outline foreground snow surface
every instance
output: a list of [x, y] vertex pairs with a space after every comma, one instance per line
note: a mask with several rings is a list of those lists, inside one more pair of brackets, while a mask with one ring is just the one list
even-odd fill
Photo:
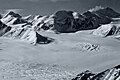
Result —
[[48, 44], [41, 44], [33, 45], [28, 43], [28, 42], [20, 40], [3, 38], [1, 36], [0, 41], [0, 80], [69, 80], [71, 79], [81, 72], [86, 70], [90, 70], [94, 72], [100, 72], [113, 67], [119, 64], [120, 60], [120, 41], [111, 37], [103, 38], [95, 36], [89, 33], [93, 32], [91, 31], [78, 31], [80, 32], [73, 33], [55, 34], [51, 32], [39, 32], [41, 35], [53, 38], [56, 40], [52, 43]]

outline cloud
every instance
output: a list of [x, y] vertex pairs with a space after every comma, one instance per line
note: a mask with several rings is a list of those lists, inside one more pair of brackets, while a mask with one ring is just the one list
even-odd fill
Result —
[[30, 0], [28, 1], [34, 2], [38, 2], [40, 0]]
[[[69, 0], [44, 0], [47, 1], [53, 2], [64, 1], [71, 1]], [[23, 0], [21, 1], [26, 1], [35, 2], [42, 1], [40, 0]]]
[[21, 0], [24, 1], [35, 2], [41, 1], [39, 0]]
[[49, 0], [53, 2], [64, 1], [71, 1], [69, 0]]

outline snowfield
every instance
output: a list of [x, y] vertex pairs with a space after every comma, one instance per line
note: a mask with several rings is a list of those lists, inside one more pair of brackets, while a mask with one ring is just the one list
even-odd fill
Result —
[[56, 34], [52, 32], [48, 31], [42, 31], [38, 32], [42, 35], [55, 39], [55, 41], [49, 44], [42, 44], [32, 45], [27, 42], [23, 40], [11, 39], [1, 37], [0, 40], [0, 80], [70, 80], [78, 74], [86, 70], [90, 70], [96, 73], [96, 72], [100, 72], [109, 68], [111, 68], [119, 64], [120, 60], [120, 53], [119, 55], [120, 49], [120, 41], [109, 36], [109, 37], [104, 38], [97, 36], [91, 34], [92, 30], [89, 30], [85, 31], [81, 31], [74, 33], [69, 33]]

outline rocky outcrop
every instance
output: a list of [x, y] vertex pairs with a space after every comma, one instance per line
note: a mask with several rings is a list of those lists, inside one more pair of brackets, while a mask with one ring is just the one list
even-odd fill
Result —
[[88, 70], [84, 72], [77, 75], [78, 76], [72, 79], [73, 80], [120, 80], [120, 65], [117, 66], [113, 68], [109, 69], [108, 69], [102, 72], [98, 73], [93, 73]]

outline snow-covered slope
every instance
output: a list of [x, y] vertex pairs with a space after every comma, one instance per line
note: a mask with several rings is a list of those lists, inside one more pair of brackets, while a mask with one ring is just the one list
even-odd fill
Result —
[[35, 16], [32, 22], [32, 27], [36, 29], [37, 30], [47, 30], [52, 28], [54, 23], [54, 17], [53, 19], [54, 15], [46, 16], [41, 16], [37, 15], [39, 16]]
[[[18, 14], [15, 13], [10, 11], [10, 12], [5, 15], [1, 20], [1, 33], [0, 35], [4, 37], [7, 37], [15, 39], [15, 38], [19, 39], [23, 39], [29, 41], [29, 42], [34, 44], [39, 43], [49, 43], [54, 40], [49, 39], [49, 41], [47, 37], [44, 37], [39, 34], [37, 33], [39, 32], [37, 32], [39, 28], [42, 28], [38, 26], [41, 25], [42, 25], [47, 17], [47, 16], [42, 17], [38, 16], [35, 17], [31, 23], [29, 19], [31, 16], [23, 17]], [[48, 21], [46, 21], [47, 24], [49, 21], [47, 18]]]
[[120, 22], [119, 18], [115, 18], [117, 19], [113, 19], [115, 20], [109, 24], [103, 25], [99, 27], [99, 28], [94, 30], [93, 32], [93, 36], [94, 35], [105, 37], [110, 36], [114, 36], [114, 37], [119, 39], [120, 31]]

